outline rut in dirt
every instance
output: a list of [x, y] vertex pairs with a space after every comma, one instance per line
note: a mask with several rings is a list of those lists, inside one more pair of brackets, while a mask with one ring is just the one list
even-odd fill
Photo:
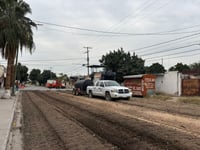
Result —
[[[113, 113], [109, 114], [108, 112], [104, 112], [91, 108], [89, 108], [83, 104], [78, 103], [67, 98], [65, 99], [57, 96], [57, 98], [46, 93], [41, 93], [35, 92], [40, 96], [47, 102], [50, 103], [60, 109], [63, 114], [77, 121], [82, 124], [90, 130], [91, 130], [96, 134], [114, 145], [116, 145], [121, 149], [134, 149], [138, 148], [143, 149], [147, 149], [150, 147], [153, 149], [191, 149], [191, 145], [195, 150], [199, 146], [191, 142], [187, 143], [186, 141], [192, 137], [188, 137], [182, 133], [177, 132], [173, 130], [158, 126], [146, 123], [141, 121], [123, 117], [124, 116], [117, 115]], [[179, 137], [185, 137], [180, 139]]]
[[[84, 99], [81, 103], [68, 97], [64, 98], [59, 96], [54, 93], [41, 92], [35, 91], [37, 92], [24, 92], [22, 101], [23, 107], [25, 124], [24, 128], [25, 142], [25, 149], [48, 149], [52, 150], [61, 149], [129, 149], [199, 149], [199, 139], [182, 133], [162, 127], [154, 125], [114, 113], [100, 110], [84, 104]], [[72, 137], [68, 135], [76, 135], [76, 137]], [[79, 126], [74, 129], [70, 127]], [[70, 131], [69, 132], [69, 128], [74, 130]]]
[[26, 150], [30, 150], [34, 149], [41, 150], [47, 149], [58, 150], [65, 150], [66, 148], [64, 145], [63, 141], [61, 140], [55, 131], [46, 119], [45, 117], [35, 104], [31, 101], [30, 97], [26, 94], [23, 94], [22, 104], [23, 116], [23, 135], [24, 136], [23, 141], [23, 149]]
[[[23, 112], [26, 113], [24, 117], [24, 149], [31, 149], [42, 150], [46, 149], [51, 150], [67, 149], [71, 150], [76, 149], [89, 149], [100, 150], [104, 149], [107, 150], [112, 149], [116, 149], [116, 147], [110, 144], [105, 141], [102, 141], [95, 137], [82, 126], [73, 121], [66, 116], [59, 112], [58, 108], [54, 105], [49, 105], [47, 102], [31, 92], [24, 92], [22, 98], [23, 103], [23, 108], [28, 110]], [[38, 126], [32, 126], [36, 122]], [[31, 111], [29, 114], [26, 112], [30, 110]], [[35, 120], [34, 118], [34, 114], [36, 114]], [[48, 130], [48, 134], [46, 133]], [[47, 128], [44, 127], [47, 126]]]

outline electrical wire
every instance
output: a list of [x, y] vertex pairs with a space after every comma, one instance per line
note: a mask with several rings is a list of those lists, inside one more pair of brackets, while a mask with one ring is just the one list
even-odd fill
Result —
[[[165, 60], [168, 59], [180, 58], [185, 57], [197, 56], [200, 55], [200, 53], [194, 53], [190, 55], [187, 54], [187, 55], [178, 56], [166, 58], [168, 57], [166, 57]], [[150, 62], [154, 62], [158, 60], [159, 60], [161, 59], [156, 59], [150, 60], [151, 59], [147, 60], [144, 60]]]
[[200, 44], [190, 44], [192, 45], [187, 45], [179, 47], [168, 49], [158, 51], [147, 53], [139, 56], [144, 56], [156, 54], [161, 53], [165, 53], [171, 51], [178, 50], [176, 49], [181, 49], [194, 46], [200, 45]]
[[131, 51], [136, 51], [150, 48], [154, 47], [168, 43], [169, 43], [183, 39], [198, 35], [200, 35], [200, 32], [197, 33], [185, 36], [170, 40], [166, 41], [151, 45], [139, 48], [133, 50]]
[[[192, 44], [198, 42], [200, 42], [200, 39], [198, 40], [192, 41], [185, 43], [185, 41], [187, 41], [191, 40], [195, 38], [196, 40], [199, 36], [200, 37], [200, 35], [196, 35], [196, 36], [185, 39], [182, 39], [178, 41], [173, 42], [173, 44], [179, 44], [179, 45], [183, 43], [184, 41], [184, 44]], [[154, 51], [158, 49], [166, 47], [171, 46], [171, 43], [170, 43], [163, 45], [151, 48], [147, 49], [148, 50], [138, 51], [137, 54], [140, 55], [141, 55], [145, 53], [150, 51]]]
[[161, 58], [163, 58], [167, 56], [175, 55], [179, 54], [192, 52], [195, 51], [199, 51], [200, 49], [200, 48], [196, 49], [195, 49], [183, 51], [169, 54], [162, 56], [158, 56], [146, 58], [144, 59], [147, 60], [152, 59], [160, 57]]
[[135, 33], [121, 32], [117, 32], [107, 31], [97, 30], [85, 28], [76, 27], [70, 26], [62, 25], [51, 23], [41, 21], [35, 20], [33, 20], [39, 23], [45, 24], [47, 25], [59, 27], [72, 29], [77, 30], [92, 32], [105, 34], [118, 35], [123, 35], [136, 36], [140, 36], [155, 35], [168, 35], [181, 34], [186, 33], [197, 32], [200, 30], [196, 31], [185, 32], [181, 33], [182, 32], [174, 33], [169, 33], [166, 31], [151, 33], [152, 32], [146, 33]]
[[18, 61], [25, 62], [35, 62], [33, 61], [42, 62], [47, 62], [52, 61], [50, 62], [59, 61], [64, 61], [75, 60], [86, 59], [84, 58], [69, 58], [67, 59], [52, 59], [44, 60], [46, 59], [38, 60], [20, 60]]

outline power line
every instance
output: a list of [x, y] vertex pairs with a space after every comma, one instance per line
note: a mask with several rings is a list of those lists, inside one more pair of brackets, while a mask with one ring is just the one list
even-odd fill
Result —
[[200, 24], [199, 24], [197, 25], [196, 25], [188, 27], [182, 28], [178, 28], [176, 29], [163, 32], [163, 33], [170, 32], [175, 32], [183, 30], [185, 30], [193, 28], [200, 27]]
[[171, 59], [184, 57], [191, 57], [189, 56], [199, 55], [200, 53], [196, 53], [194, 54], [181, 56], [168, 58]]
[[[151, 3], [147, 5], [148, 6], [144, 8], [144, 10], [148, 8], [152, 5], [158, 2], [157, 0], [155, 1], [154, 1]], [[165, 4], [164, 6], [163, 5], [158, 9], [156, 10], [158, 10], [163, 7], [165, 6], [167, 6], [165, 5], [171, 1], [172, 0], [170, 0], [166, 3]], [[137, 20], [133, 22], [135, 23], [133, 24], [131, 25], [133, 25], [137, 23], [139, 21]], [[146, 18], [144, 17], [149, 16], [149, 13], [148, 15], [144, 15], [141, 17]], [[138, 17], [137, 15], [135, 18], [134, 16], [134, 19]], [[152, 12], [151, 11], [151, 13], [152, 13]]]
[[183, 51], [169, 54], [162, 56], [157, 56], [144, 59], [147, 60], [152, 59], [160, 57], [160, 58], [163, 57], [161, 58], [168, 56], [180, 54], [184, 53], [188, 53], [194, 51], [199, 51], [200, 49], [200, 48], [196, 49], [195, 49]]
[[[143, 7], [138, 7], [134, 13], [135, 14], [130, 14], [126, 16], [122, 19], [120, 20], [118, 24], [117, 24], [114, 26], [119, 25], [123, 22], [125, 22], [123, 21], [130, 17], [133, 17], [134, 19], [138, 17], [140, 13], [144, 12], [144, 10], [145, 10], [151, 6], [152, 5], [156, 3], [158, 1], [156, 0], [152, 0], [154, 1], [149, 0], [151, 1], [148, 0], [143, 3], [142, 4], [141, 6]], [[140, 12], [137, 12], [138, 11]]]
[[64, 30], [60, 30], [52, 28], [50, 28], [44, 27], [48, 29], [46, 30], [39, 30], [42, 31], [55, 31], [59, 32], [66, 33], [74, 35], [87, 36], [93, 36], [100, 37], [100, 36], [104, 37], [108, 36], [106, 37], [112, 37], [127, 36], [145, 36], [147, 35], [152, 36], [156, 35], [154, 36], [161, 35], [172, 35], [185, 34], [199, 32], [200, 30], [196, 30], [183, 32], [171, 32], [173, 33], [165, 31], [163, 32], [147, 33], [124, 33], [120, 32], [122, 33], [119, 32], [119, 34], [104, 33], [94, 34], [79, 33], [73, 32], [69, 32]]
[[169, 43], [183, 39], [197, 35], [199, 35], [200, 33], [200, 32], [198, 33], [197, 33], [185, 36], [178, 38], [163, 42], [151, 45], [140, 48], [138, 48], [131, 51], [136, 51], [144, 49], [146, 49], [160, 45], [162, 45], [168, 43]]
[[[153, 35], [163, 35], [178, 34], [183, 34], [181, 33], [165, 33], [166, 31], [161, 32], [149, 33], [136, 33], [120, 32], [114, 32], [108, 31], [96, 30], [87, 28], [83, 28], [70, 26], [62, 25], [51, 23], [41, 21], [35, 20], [34, 21], [48, 25], [60, 27], [65, 28], [77, 30], [92, 32], [99, 33], [107, 34], [118, 35], [125, 35], [134, 36], [138, 36]], [[197, 31], [190, 31], [192, 32], [188, 32], [188, 33], [195, 32]]]
[[[164, 59], [171, 59], [178, 58], [187, 57], [200, 55], [200, 53], [193, 53], [195, 54], [187, 55], [178, 56], [166, 58]], [[160, 60], [160, 58], [158, 59], [148, 60], [144, 60], [150, 62], [158, 60]]]
[[[140, 55], [151, 50], [152, 51], [157, 50], [155, 49], [160, 49], [161, 48], [171, 46], [171, 45], [172, 44], [168, 43], [164, 45], [163, 45], [150, 48], [147, 49], [142, 51], [139, 51], [136, 53]], [[200, 35], [197, 35], [186, 39], [182, 39], [178, 41], [172, 42], [175, 44], [176, 43], [177, 44], [181, 44], [183, 41], [185, 45], [185, 41], [187, 41], [191, 40], [195, 38], [198, 38]], [[196, 43], [194, 42], [199, 42], [200, 40], [197, 41], [196, 39], [195, 41], [191, 41], [186, 43], [187, 44]]]
[[148, 53], [146, 53], [140, 56], [144, 56], [151, 55], [159, 53], [164, 52], [174, 51], [175, 50], [184, 48], [193, 46], [200, 45], [200, 44], [193, 44], [189, 45], [178, 47], [175, 48], [162, 50]]
[[[120, 19], [117, 24], [115, 24], [108, 28], [107, 31], [113, 31], [114, 27], [116, 27], [116, 26], [121, 24], [123, 22], [128, 18], [131, 16], [133, 16], [132, 12], [131, 14], [129, 14], [126, 16]], [[141, 11], [139, 12], [140, 14], [142, 10], [140, 9], [144, 9], [146, 6], [147, 5], [148, 7], [149, 3], [148, 5], [149, 1], [151, 4], [151, 0], [150, 1], [148, 0], [146, 1], [139, 6], [141, 7], [137, 7], [135, 11], [134, 10], [134, 14], [135, 16], [133, 17], [137, 17], [138, 14], [137, 13], [136, 15], [137, 11]], [[101, 39], [104, 35], [100, 35], [99, 39], [95, 41], [92, 42], [96, 42]]]
[[69, 58], [67, 59], [52, 59], [44, 60], [46, 59], [38, 60], [19, 60], [22, 62], [32, 62], [36, 61], [39, 62], [37, 61], [42, 62], [55, 61], [65, 61], [74, 60], [85, 59], [83, 58]]

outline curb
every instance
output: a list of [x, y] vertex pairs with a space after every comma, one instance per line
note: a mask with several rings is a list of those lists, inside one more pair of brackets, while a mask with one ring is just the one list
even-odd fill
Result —
[[19, 95], [17, 94], [14, 98], [10, 98], [14, 101], [12, 109], [12, 114], [10, 118], [10, 121], [8, 122], [10, 122], [8, 126], [8, 131], [6, 135], [6, 137], [3, 144], [2, 149], [2, 150], [6, 150], [8, 141], [9, 141], [9, 138], [11, 130], [12, 124], [14, 117], [15, 111], [17, 104]]

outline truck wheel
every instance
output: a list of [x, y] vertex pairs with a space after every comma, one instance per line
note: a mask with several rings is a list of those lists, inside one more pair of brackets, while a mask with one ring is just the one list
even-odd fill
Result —
[[76, 95], [76, 91], [77, 90], [73, 89], [72, 94], [75, 95]]
[[73, 95], [78, 96], [79, 93], [78, 92], [75, 88], [73, 91]]
[[91, 98], [93, 97], [92, 91], [89, 91], [88, 97]]
[[109, 92], [106, 92], [105, 97], [105, 98], [107, 101], [111, 101], [112, 100], [111, 96]]

